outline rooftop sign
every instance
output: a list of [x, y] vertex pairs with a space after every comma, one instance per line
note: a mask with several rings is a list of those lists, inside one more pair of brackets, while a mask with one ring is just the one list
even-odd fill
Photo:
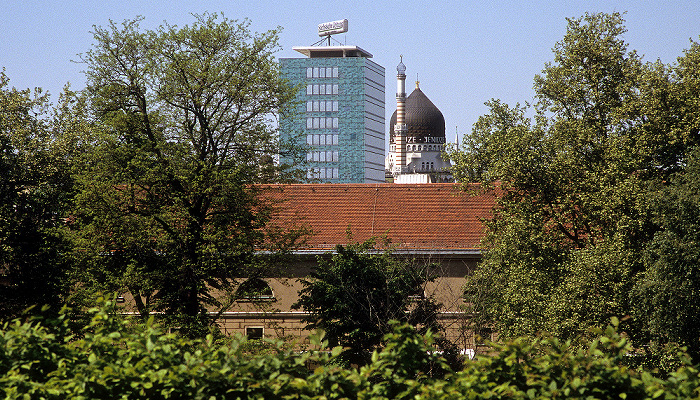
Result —
[[323, 23], [318, 25], [318, 34], [322, 37], [340, 33], [344, 33], [348, 31], [348, 20], [346, 19], [341, 20]]

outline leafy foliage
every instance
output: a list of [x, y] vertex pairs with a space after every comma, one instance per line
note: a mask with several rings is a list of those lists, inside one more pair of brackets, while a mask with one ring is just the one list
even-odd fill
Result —
[[284, 181], [295, 178], [271, 160], [286, 147], [278, 142], [273, 123], [274, 114], [293, 99], [295, 90], [280, 77], [272, 53], [277, 50], [277, 30], [252, 35], [247, 24], [208, 14], [197, 17], [196, 23], [181, 28], [165, 25], [154, 31], [141, 31], [138, 19], [94, 29], [95, 46], [82, 56], [87, 68], [89, 105], [101, 133], [75, 169], [80, 188], [75, 215], [76, 242], [86, 265], [81, 281], [101, 291], [129, 291], [143, 317], [154, 311], [164, 311], [180, 329], [193, 335], [205, 335], [211, 322], [206, 313], [207, 309], [224, 310], [234, 287], [231, 279], [243, 268], [261, 264], [254, 254], [271, 243], [277, 250], [289, 248], [298, 236], [294, 233], [274, 232], [274, 241], [265, 229], [272, 205], [261, 200], [259, 183]]
[[[691, 67], [697, 58], [697, 44], [673, 66], [644, 62], [622, 39], [625, 30], [621, 14], [589, 14], [577, 19], [570, 19], [565, 37], [553, 47], [554, 58], [535, 79], [536, 107], [508, 106], [495, 99], [487, 103], [491, 112], [478, 120], [460, 152], [454, 152], [455, 176], [462, 180], [478, 179], [488, 187], [498, 186], [499, 199], [493, 220], [488, 221], [487, 252], [476, 273], [468, 278], [466, 298], [473, 312], [485, 324], [492, 324], [502, 337], [534, 336], [546, 331], [563, 340], [589, 337], [590, 328], [604, 325], [612, 316], [635, 315], [630, 293], [646, 267], [643, 261], [646, 247], [659, 228], [648, 197], [673, 174], [685, 168], [691, 148], [699, 143], [698, 110], [692, 108], [698, 101], [687, 94], [698, 86]], [[625, 319], [625, 329], [640, 345], [647, 341], [643, 320], [636, 318]]]
[[656, 197], [654, 202], [658, 212], [661, 229], [650, 244], [646, 259], [648, 268], [644, 275], [635, 288], [636, 308], [655, 338], [662, 343], [675, 343], [686, 347], [695, 360], [700, 359], [700, 306], [698, 299], [700, 288], [700, 152], [697, 148], [690, 158], [686, 169], [673, 177], [669, 186], [664, 188]]
[[[632, 351], [628, 340], [615, 331], [616, 321], [604, 331], [596, 332], [596, 338], [586, 350], [555, 339], [542, 339], [532, 342], [518, 340], [495, 346], [492, 354], [469, 362], [464, 370], [452, 371], [432, 349], [432, 334], [421, 335], [409, 326], [395, 324], [393, 332], [384, 337], [388, 345], [373, 354], [371, 363], [359, 369], [339, 367], [336, 358], [341, 352], [340, 348], [326, 349], [318, 336], [315, 340], [321, 351], [291, 352], [276, 344], [275, 351], [256, 354], [246, 352], [246, 339], [238, 338], [220, 346], [210, 339], [193, 341], [165, 333], [150, 321], [144, 324], [132, 324], [114, 314], [114, 308], [108, 303], [103, 307], [90, 310], [91, 319], [82, 338], [75, 337], [66, 327], [65, 315], [57, 319], [5, 323], [0, 331], [0, 385], [7, 399], [32, 398], [59, 399], [69, 398], [96, 399], [131, 398], [136, 399], [228, 399], [269, 398], [340, 399], [345, 398], [380, 399], [594, 398], [675, 399], [700, 397], [700, 375], [698, 369], [685, 362], [665, 380], [624, 366]], [[436, 377], [425, 373], [426, 364], [442, 369], [443, 374]]]
[[52, 129], [52, 121], [48, 114], [48, 95], [39, 91], [8, 89], [9, 78], [2, 72], [0, 76], [0, 321], [20, 315], [23, 310], [35, 304], [56, 304], [66, 300], [66, 289], [70, 286], [67, 273], [66, 242], [58, 236], [56, 230], [62, 223], [62, 217], [69, 205], [72, 186], [68, 167], [57, 146], [58, 139]]
[[364, 243], [345, 246], [338, 245], [330, 260], [319, 257], [317, 267], [312, 271], [310, 279], [303, 280], [304, 287], [300, 292], [299, 301], [292, 307], [301, 308], [310, 314], [303, 319], [308, 323], [307, 329], [324, 329], [331, 346], [345, 346], [343, 357], [347, 362], [359, 365], [368, 364], [372, 350], [380, 346], [383, 336], [391, 331], [390, 321], [395, 320], [405, 322], [420, 328], [424, 332], [428, 329], [438, 329], [437, 312], [440, 306], [430, 297], [424, 296], [424, 285], [433, 279], [427, 267], [416, 267], [392, 258], [389, 252], [372, 252], [374, 242], [370, 240]]

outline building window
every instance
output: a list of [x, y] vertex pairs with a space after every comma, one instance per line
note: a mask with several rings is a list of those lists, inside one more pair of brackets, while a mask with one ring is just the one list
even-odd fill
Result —
[[307, 171], [307, 179], [339, 179], [339, 168], [335, 167], [328, 167], [326, 168], [312, 168]]
[[339, 151], [311, 151], [307, 153], [307, 161], [320, 162], [339, 162]]
[[326, 145], [324, 146], [339, 145], [339, 134], [328, 134], [324, 135], [320, 134], [307, 134], [307, 138], [306, 141], [308, 145], [317, 146], [321, 146]]
[[477, 329], [475, 333], [475, 344], [478, 345], [486, 345], [488, 341], [492, 341], [492, 335], [493, 333], [491, 328], [489, 327], [482, 327], [478, 329]]
[[272, 290], [268, 283], [259, 278], [250, 278], [241, 283], [236, 291], [236, 299], [239, 301], [269, 301], [274, 300], [274, 295]]
[[338, 112], [339, 108], [338, 101], [324, 100], [319, 101], [318, 99], [314, 101], [307, 101], [307, 112]]
[[248, 340], [258, 340], [263, 339], [264, 335], [264, 328], [260, 326], [256, 326], [248, 327], [249, 326], [245, 327], [245, 334]]
[[307, 95], [335, 95], [339, 94], [339, 86], [336, 84], [307, 84]]
[[339, 78], [339, 71], [338, 67], [308, 67], [306, 70], [306, 79], [317, 78]]
[[339, 125], [339, 117], [307, 117], [306, 124], [307, 129], [338, 129]]

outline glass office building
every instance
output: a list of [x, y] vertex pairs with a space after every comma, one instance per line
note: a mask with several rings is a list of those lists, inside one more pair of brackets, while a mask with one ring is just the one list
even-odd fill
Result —
[[[323, 182], [342, 183], [376, 183], [385, 182], [385, 71], [383, 67], [370, 60], [371, 54], [356, 46], [312, 46], [293, 48], [307, 57], [301, 58], [280, 58], [281, 73], [290, 83], [302, 87], [298, 94], [299, 106], [297, 112], [280, 120], [280, 135], [283, 140], [294, 138], [309, 149], [306, 155], [307, 178]], [[281, 162], [289, 161], [281, 154]]]

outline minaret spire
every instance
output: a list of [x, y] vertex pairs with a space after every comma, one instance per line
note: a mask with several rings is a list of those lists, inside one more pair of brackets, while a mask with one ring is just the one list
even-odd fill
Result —
[[402, 55], [401, 55], [399, 64], [397, 67], [397, 91], [396, 95], [397, 103], [397, 115], [396, 124], [394, 128], [394, 138], [396, 149], [396, 153], [395, 162], [392, 173], [395, 176], [402, 174], [405, 170], [406, 166], [406, 154], [405, 143], [406, 137], [405, 110], [405, 99], [406, 101], [405, 84], [406, 76], [405, 74], [406, 68], [402, 61]]

